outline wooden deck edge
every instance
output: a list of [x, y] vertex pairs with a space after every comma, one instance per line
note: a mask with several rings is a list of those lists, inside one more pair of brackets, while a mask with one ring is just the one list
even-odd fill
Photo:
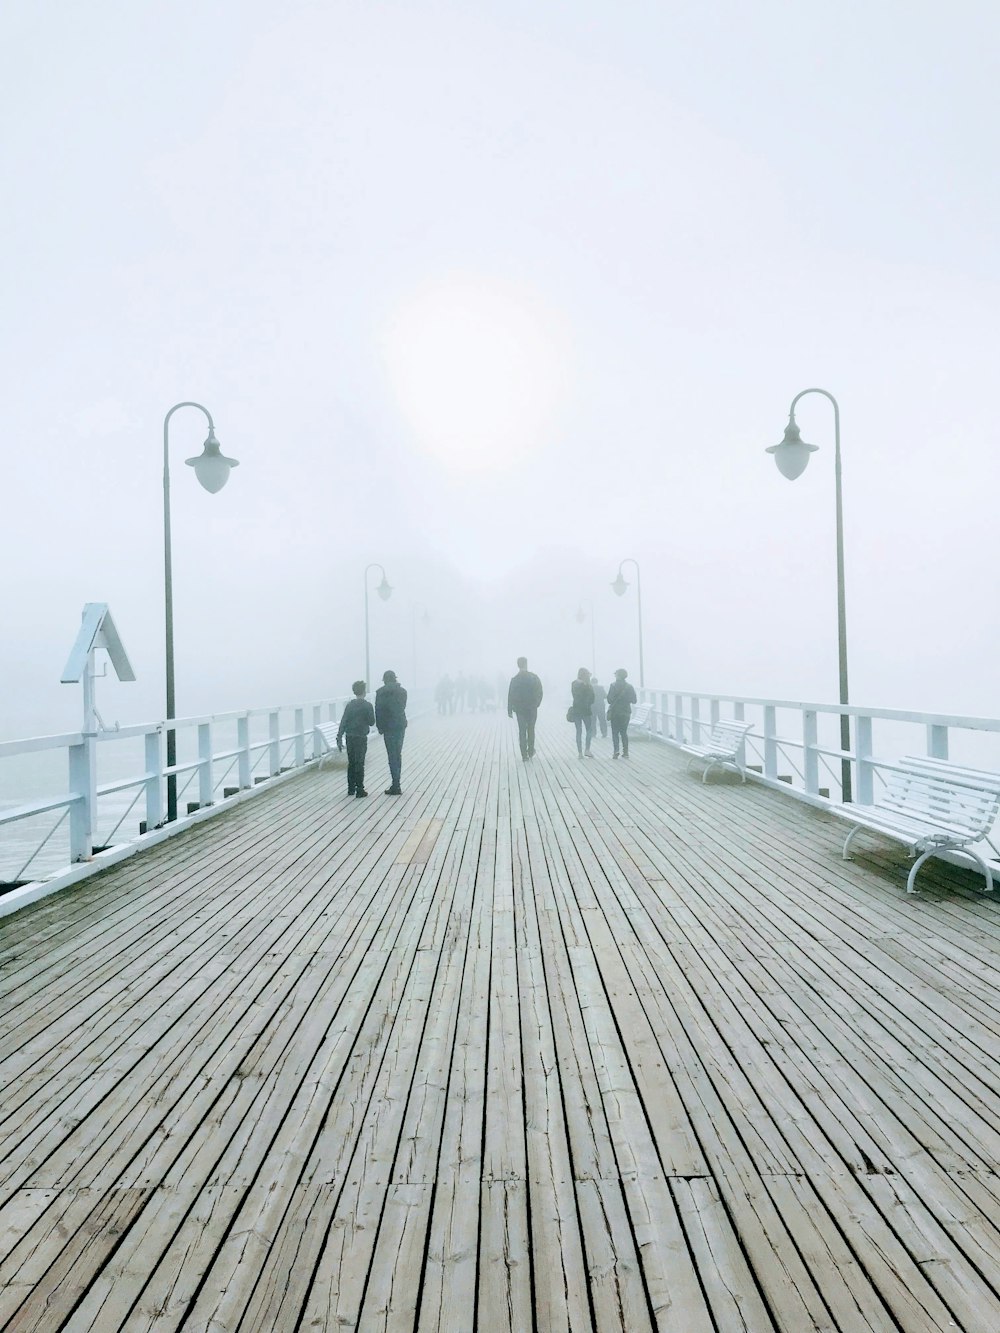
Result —
[[304, 765], [269, 777], [251, 787], [178, 819], [169, 825], [148, 832], [97, 854], [88, 862], [70, 865], [41, 880], [30, 882], [0, 897], [0, 918], [9, 916], [37, 901], [103, 872], [124, 860], [141, 853], [201, 823], [233, 809], [244, 802], [298, 777], [317, 766], [321, 757], [305, 761]]

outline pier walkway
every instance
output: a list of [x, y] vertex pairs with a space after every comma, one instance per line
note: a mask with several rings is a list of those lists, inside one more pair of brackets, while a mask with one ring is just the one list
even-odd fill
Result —
[[570, 727], [550, 720], [531, 764], [517, 758], [514, 724], [492, 716], [421, 719], [406, 741], [403, 798], [385, 799], [384, 751], [372, 746], [368, 801], [347, 798], [343, 771], [312, 771], [0, 923], [0, 1330], [200, 1330], [227, 1333], [394, 1329], [447, 1333], [628, 1333], [1000, 1330], [1000, 893], [988, 899], [978, 878], [932, 863], [907, 899], [901, 854], [860, 848], [857, 862], [841, 862], [842, 825], [809, 807], [725, 778], [704, 787], [666, 745], [636, 741], [630, 762], [576, 760]]

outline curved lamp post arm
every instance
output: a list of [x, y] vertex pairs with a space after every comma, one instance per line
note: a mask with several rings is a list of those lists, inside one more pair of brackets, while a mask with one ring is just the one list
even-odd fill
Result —
[[[193, 407], [201, 411], [207, 419], [210, 432], [214, 432], [214, 422], [207, 408], [193, 401], [184, 401], [174, 405], [165, 415], [163, 426], [163, 504], [164, 526], [164, 594], [165, 616], [165, 664], [166, 720], [173, 720], [175, 716], [175, 678], [172, 587], [172, 557], [170, 505], [169, 448], [169, 423], [174, 413], [182, 408]], [[176, 774], [170, 773], [167, 784], [167, 819], [172, 822], [177, 816]], [[176, 734], [173, 728], [167, 728], [167, 766], [172, 767], [176, 762]]]
[[[808, 394], [818, 394], [826, 398], [832, 406], [834, 415], [835, 449], [834, 465], [835, 481], [837, 593], [838, 597], [838, 641], [839, 701], [842, 706], [848, 706], [849, 700], [844, 541], [841, 445], [840, 434], [840, 414], [838, 400], [828, 391], [817, 386], [800, 391], [792, 400], [789, 411], [789, 425], [795, 426], [795, 409], [800, 400]], [[852, 801], [852, 786], [850, 761], [842, 758], [842, 792], [845, 803]], [[850, 721], [847, 714], [842, 714], [840, 724], [841, 750], [850, 751]]]

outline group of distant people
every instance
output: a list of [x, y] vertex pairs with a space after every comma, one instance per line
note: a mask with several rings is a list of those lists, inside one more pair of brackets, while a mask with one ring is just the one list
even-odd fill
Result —
[[[567, 712], [567, 720], [574, 723], [578, 757], [593, 758], [592, 743], [596, 729], [600, 727], [602, 737], [606, 737], [609, 725], [612, 733], [613, 759], [629, 757], [628, 732], [632, 705], [637, 703], [636, 692], [627, 679], [628, 672], [623, 668], [616, 670], [614, 682], [606, 689], [589, 670], [582, 666], [570, 686], [571, 702]], [[522, 759], [527, 761], [535, 755], [535, 729], [537, 714], [543, 695], [543, 689], [539, 676], [527, 670], [527, 658], [517, 658], [518, 672], [511, 680], [508, 691], [508, 717], [517, 718], [519, 746]]]
[[493, 688], [485, 678], [475, 675], [467, 676], [460, 672], [454, 677], [445, 673], [435, 688], [435, 702], [439, 715], [446, 715], [464, 711], [477, 712], [485, 712], [495, 707], [495, 697]]
[[[369, 734], [373, 725], [384, 740], [391, 781], [386, 796], [402, 796], [401, 779], [402, 752], [406, 729], [407, 692], [392, 670], [385, 671], [373, 705], [367, 698], [368, 683], [359, 679], [352, 684], [353, 697], [344, 707], [335, 741], [339, 752], [346, 746], [348, 762], [347, 777], [348, 795], [359, 799], [370, 795], [365, 787], [365, 768]], [[604, 738], [610, 726], [614, 758], [629, 758], [628, 727], [637, 696], [624, 668], [617, 669], [614, 681], [605, 689], [594, 674], [582, 666], [570, 686], [571, 700], [566, 719], [574, 723], [578, 757], [593, 758], [592, 743], [598, 727]], [[519, 748], [523, 761], [535, 756], [535, 726], [544, 691], [539, 676], [528, 670], [526, 657], [517, 658], [517, 672], [509, 682], [507, 701], [508, 717], [517, 719]], [[445, 675], [434, 693], [439, 713], [454, 713], [456, 703], [473, 711], [484, 711], [494, 696], [484, 679], [459, 675], [454, 682]]]

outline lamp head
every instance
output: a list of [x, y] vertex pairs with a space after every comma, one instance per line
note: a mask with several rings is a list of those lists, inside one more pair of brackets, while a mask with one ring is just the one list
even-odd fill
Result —
[[383, 601], [387, 601], [390, 597], [393, 591], [392, 587], [388, 582], [384, 572], [382, 579], [377, 588], [377, 592], [379, 596]]
[[818, 447], [803, 441], [793, 415], [789, 417], [782, 441], [777, 445], [768, 447], [766, 451], [774, 456], [777, 467], [784, 477], [792, 481], [800, 476], [807, 466], [810, 453], [816, 451]]
[[623, 596], [629, 586], [627, 581], [623, 577], [621, 570], [620, 568], [616, 578], [610, 585], [617, 596]]
[[586, 619], [586, 613], [582, 605], [578, 609], [575, 615], [576, 622], [582, 624]]
[[239, 465], [237, 460], [224, 456], [214, 432], [214, 428], [210, 426], [208, 437], [204, 443], [202, 455], [185, 460], [187, 465], [194, 468], [199, 483], [210, 493], [217, 493], [227, 483], [231, 469]]

